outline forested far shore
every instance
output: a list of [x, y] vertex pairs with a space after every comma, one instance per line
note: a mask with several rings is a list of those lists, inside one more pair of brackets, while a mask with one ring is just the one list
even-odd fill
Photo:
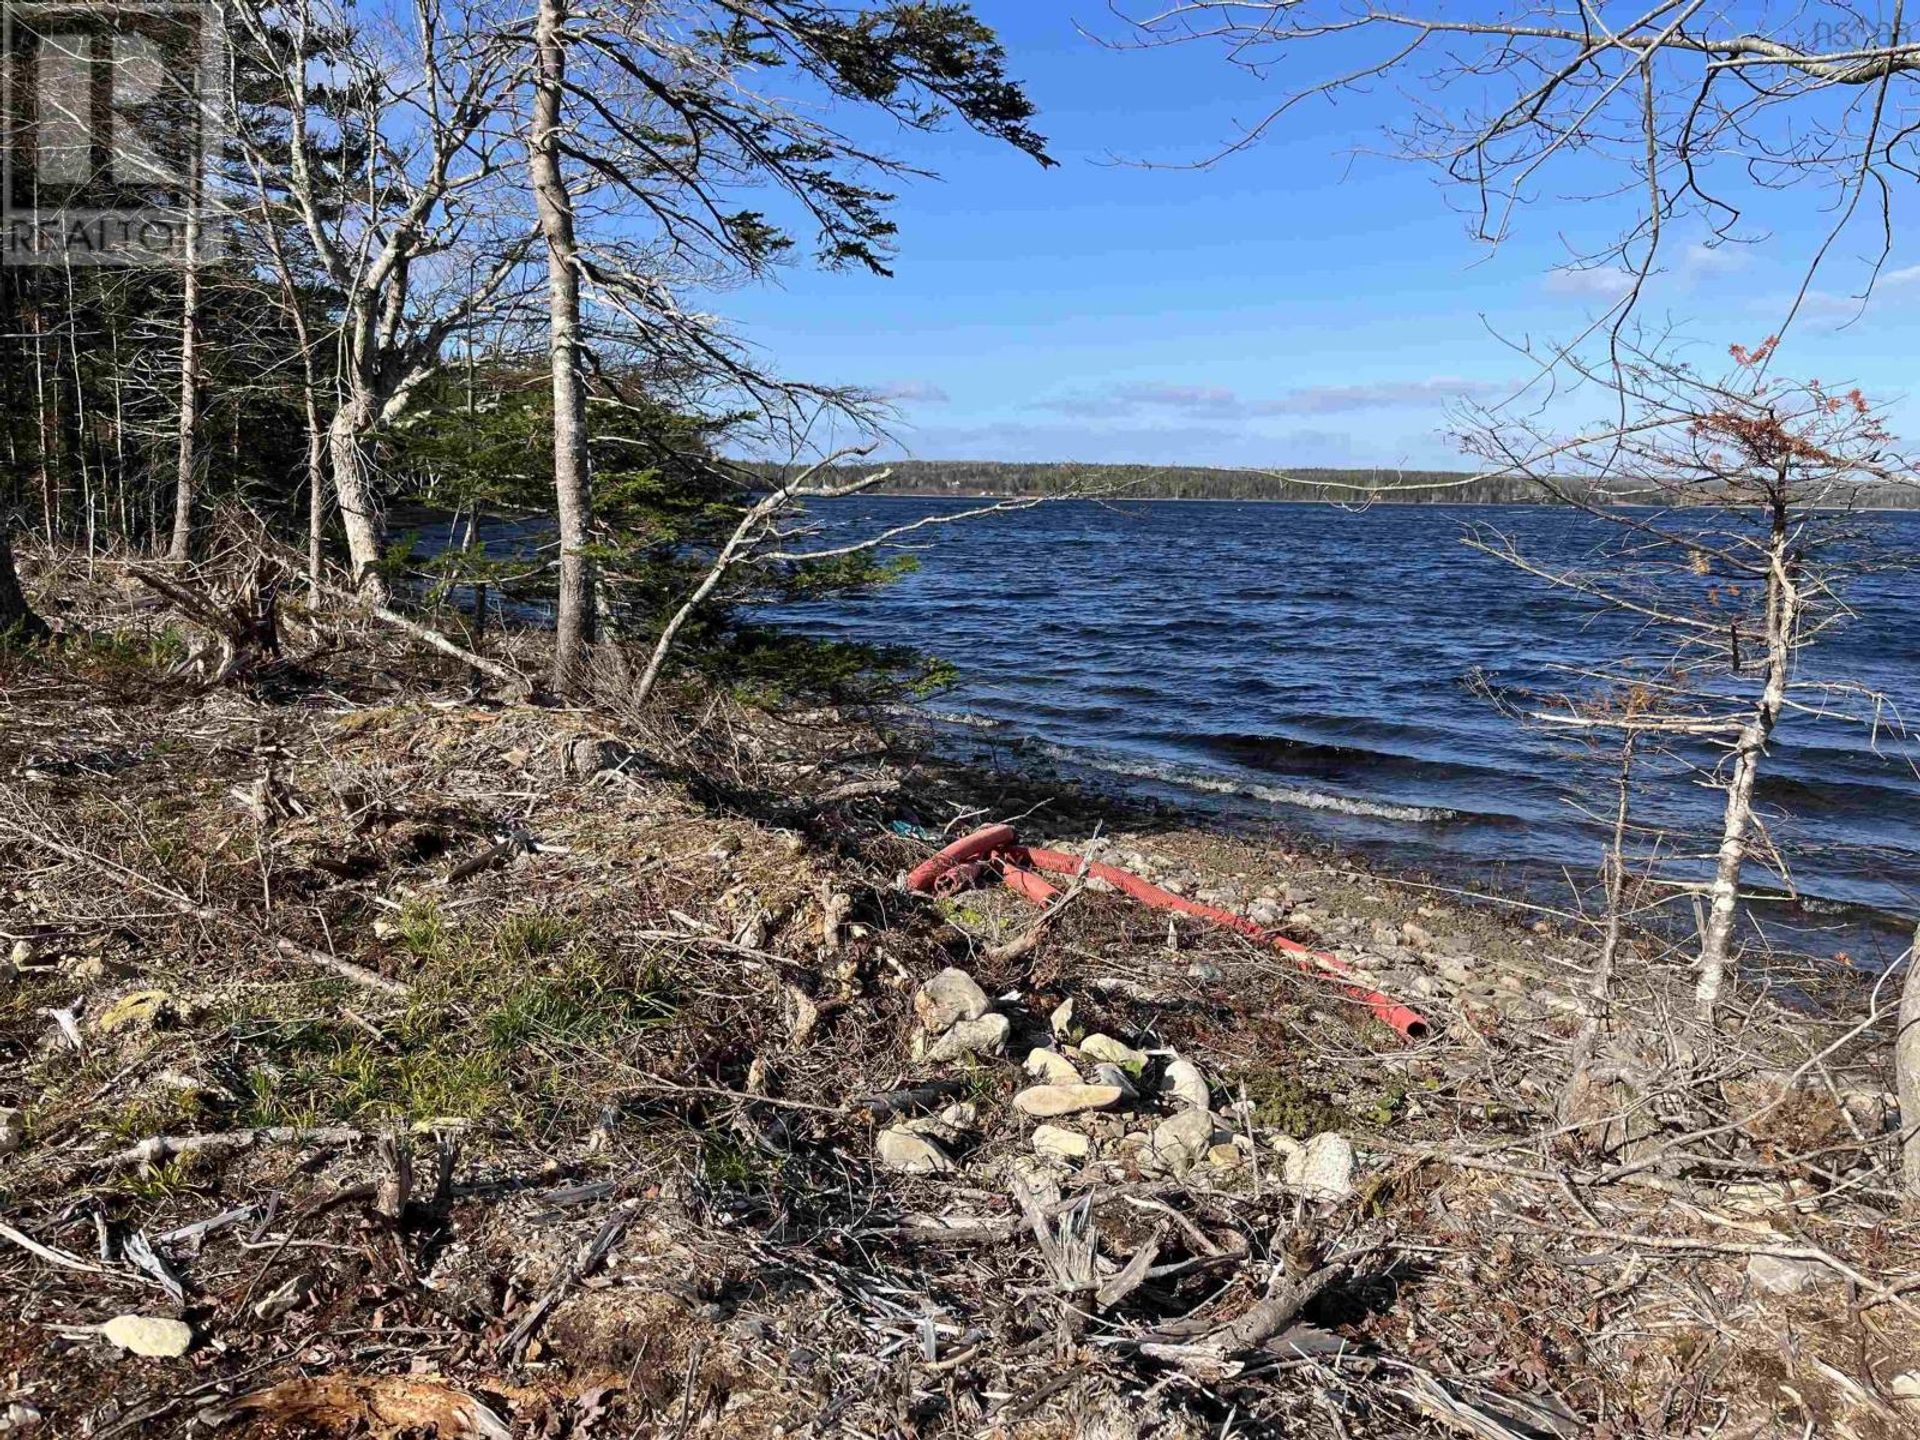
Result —
[[[865, 466], [841, 465], [837, 479], [845, 482], [884, 467], [890, 475], [873, 493], [897, 495], [972, 497], [1050, 496], [1083, 493], [1150, 499], [1260, 501], [1298, 503], [1364, 500], [1397, 504], [1556, 504], [1538, 484], [1520, 475], [1477, 477], [1470, 471], [1311, 467], [1265, 470], [1134, 464], [949, 460], [900, 460]], [[1861, 509], [1920, 509], [1920, 486], [1862, 485], [1856, 501]], [[1585, 488], [1568, 481], [1570, 493], [1585, 493]]]

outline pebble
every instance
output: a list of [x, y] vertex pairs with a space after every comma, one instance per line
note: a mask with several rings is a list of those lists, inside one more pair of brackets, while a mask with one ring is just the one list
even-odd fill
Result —
[[929, 1035], [942, 1034], [959, 1022], [978, 1020], [989, 1010], [988, 997], [970, 975], [949, 966], [919, 987], [912, 1001], [916, 1016]]
[[1196, 960], [1189, 965], [1187, 972], [1189, 978], [1205, 983], [1217, 983], [1224, 979], [1224, 972], [1216, 965], [1210, 962]]
[[885, 1168], [904, 1174], [922, 1174], [943, 1173], [954, 1169], [953, 1163], [941, 1147], [929, 1138], [900, 1127], [893, 1127], [880, 1132], [876, 1142], [876, 1158]]
[[923, 1059], [932, 1064], [946, 1063], [975, 1055], [998, 1054], [1003, 1051], [1010, 1032], [1010, 1022], [1003, 1014], [989, 1013], [978, 1018], [959, 1021], [926, 1048]]
[[1431, 933], [1414, 921], [1405, 921], [1400, 930], [1407, 946], [1417, 951], [1424, 951], [1432, 948], [1435, 942]]
[[1093, 1143], [1087, 1135], [1066, 1128], [1043, 1124], [1034, 1131], [1031, 1143], [1037, 1153], [1075, 1161], [1089, 1159], [1093, 1152]]
[[1190, 1108], [1206, 1111], [1210, 1109], [1211, 1100], [1210, 1091], [1204, 1075], [1196, 1065], [1184, 1059], [1177, 1058], [1167, 1065], [1161, 1087], [1178, 1102]]
[[1232, 1170], [1238, 1168], [1243, 1162], [1239, 1149], [1232, 1143], [1215, 1144], [1208, 1150], [1206, 1158], [1210, 1165], [1220, 1170]]
[[1030, 1116], [1047, 1118], [1093, 1110], [1107, 1109], [1119, 1103], [1124, 1093], [1116, 1086], [1084, 1084], [1043, 1085], [1028, 1088], [1015, 1095], [1013, 1102], [1015, 1108]]

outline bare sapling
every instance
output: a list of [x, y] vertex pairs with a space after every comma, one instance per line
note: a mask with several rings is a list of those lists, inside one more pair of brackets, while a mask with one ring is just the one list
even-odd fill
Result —
[[[1570, 438], [1522, 421], [1488, 415], [1465, 431], [1468, 445], [1496, 470], [1517, 474], [1610, 527], [1592, 562], [1575, 570], [1544, 566], [1492, 527], [1477, 526], [1468, 543], [1618, 619], [1608, 662], [1584, 674], [1585, 693], [1537, 712], [1536, 720], [1564, 730], [1647, 736], [1692, 764], [1690, 779], [1722, 792], [1718, 828], [1689, 864], [1697, 873], [1665, 876], [1670, 897], [1698, 902], [1693, 1004], [1702, 1021], [1713, 1021], [1731, 985], [1747, 872], [1758, 859], [1791, 894], [1792, 873], [1755, 796], [1777, 728], [1788, 719], [1869, 727], [1876, 741], [1903, 734], [1889, 700], [1850, 676], [1802, 671], [1807, 650], [1853, 614], [1844, 592], [1859, 574], [1895, 564], [1874, 545], [1875, 524], [1860, 513], [1876, 487], [1906, 482], [1912, 468], [1896, 454], [1881, 413], [1860, 392], [1769, 377], [1776, 340], [1755, 348], [1731, 347], [1732, 367], [1719, 381], [1642, 352], [1581, 374], [1605, 392], [1617, 418]], [[1591, 696], [1639, 690], [1651, 697], [1644, 706], [1590, 705]]]

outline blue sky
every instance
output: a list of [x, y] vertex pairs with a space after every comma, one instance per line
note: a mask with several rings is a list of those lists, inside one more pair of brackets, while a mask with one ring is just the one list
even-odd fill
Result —
[[[1517, 233], [1494, 252], [1470, 238], [1460, 195], [1441, 186], [1431, 169], [1386, 155], [1382, 124], [1403, 113], [1393, 92], [1301, 107], [1262, 144], [1209, 169], [1190, 168], [1274, 100], [1280, 87], [1233, 70], [1206, 47], [1131, 53], [1102, 47], [1074, 28], [1118, 34], [1110, 12], [1079, 0], [979, 0], [975, 10], [1001, 33], [1013, 73], [1029, 86], [1058, 169], [961, 131], [931, 137], [854, 128], [942, 178], [907, 183], [894, 213], [901, 230], [894, 278], [788, 269], [778, 284], [712, 297], [718, 310], [789, 375], [875, 387], [894, 396], [904, 452], [921, 457], [1269, 466], [1458, 464], [1443, 431], [1449, 394], [1496, 395], [1526, 369], [1501, 338], [1566, 339], [1606, 302], [1609, 277], [1558, 271], [1580, 244], [1607, 239], [1627, 212], [1606, 202], [1543, 200], [1523, 214]], [[1700, 232], [1674, 236], [1642, 315], [1675, 323], [1706, 353], [1762, 339], [1776, 324], [1828, 219], [1806, 192], [1748, 222], [1762, 244], [1708, 249]], [[1847, 296], [1863, 283], [1875, 225], [1838, 245], [1782, 360], [1796, 373], [1857, 382], [1890, 401], [1912, 390], [1920, 265], [1897, 249], [1865, 314]], [[1579, 189], [1578, 172], [1555, 177], [1562, 190]], [[1896, 418], [1920, 420], [1920, 407], [1900, 405]]]

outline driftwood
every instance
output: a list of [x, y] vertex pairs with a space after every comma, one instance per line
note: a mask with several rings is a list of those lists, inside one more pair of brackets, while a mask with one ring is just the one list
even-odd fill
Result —
[[[132, 575], [209, 633], [222, 652], [220, 661], [206, 681], [208, 688], [223, 684], [278, 659], [281, 652], [276, 601], [285, 574], [263, 553], [253, 563], [231, 594], [220, 598], [200, 593], [181, 581], [135, 566]], [[198, 664], [197, 657], [185, 662], [188, 667]]]

